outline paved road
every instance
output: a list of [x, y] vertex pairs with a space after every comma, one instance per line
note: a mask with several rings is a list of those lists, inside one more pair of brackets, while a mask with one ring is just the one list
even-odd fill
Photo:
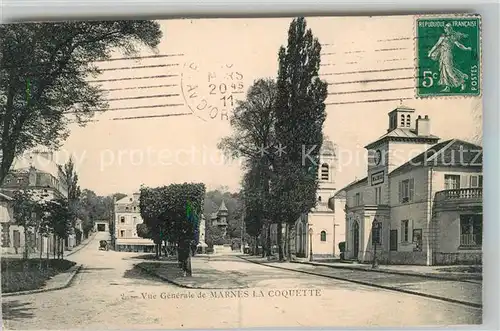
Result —
[[310, 327], [343, 326], [391, 326], [481, 324], [481, 310], [410, 295], [402, 294], [319, 277], [271, 268], [242, 261], [235, 258], [218, 258], [211, 262], [218, 271], [237, 272], [253, 280], [249, 290], [220, 292], [180, 289], [143, 273], [133, 265], [142, 261], [134, 258], [141, 254], [97, 250], [99, 235], [89, 245], [69, 258], [85, 265], [72, 287], [62, 290], [23, 296], [2, 298], [4, 326], [8, 329], [61, 329], [154, 328], [158, 329], [260, 327], [299, 326]]
[[335, 268], [324, 266], [318, 266], [306, 264], [290, 263], [266, 262], [265, 265], [316, 274], [329, 276], [361, 283], [369, 283], [383, 287], [393, 288], [397, 290], [407, 291], [445, 298], [456, 301], [470, 303], [477, 305], [482, 305], [482, 281], [464, 282], [429, 278], [418, 276], [413, 276], [358, 270]]

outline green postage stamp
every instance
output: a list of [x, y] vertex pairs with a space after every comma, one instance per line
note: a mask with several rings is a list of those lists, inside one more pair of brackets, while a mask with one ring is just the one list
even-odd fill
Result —
[[417, 84], [416, 89], [417, 97], [448, 96], [479, 96], [481, 92], [481, 24], [480, 16], [472, 15], [449, 17], [419, 17], [416, 21]]

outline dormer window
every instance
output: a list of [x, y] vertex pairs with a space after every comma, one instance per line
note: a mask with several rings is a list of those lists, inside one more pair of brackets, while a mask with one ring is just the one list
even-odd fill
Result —
[[321, 202], [321, 196], [319, 196], [318, 199], [319, 202]]
[[406, 126], [409, 127], [411, 126], [411, 118], [409, 114], [407, 115], [406, 116]]
[[403, 113], [401, 116], [401, 127], [404, 127], [405, 125], [405, 116]]

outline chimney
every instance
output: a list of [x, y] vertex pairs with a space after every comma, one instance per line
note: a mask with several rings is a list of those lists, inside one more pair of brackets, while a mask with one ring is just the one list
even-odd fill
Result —
[[423, 119], [420, 115], [419, 115], [416, 121], [416, 132], [417, 136], [430, 136], [430, 120], [427, 114]]

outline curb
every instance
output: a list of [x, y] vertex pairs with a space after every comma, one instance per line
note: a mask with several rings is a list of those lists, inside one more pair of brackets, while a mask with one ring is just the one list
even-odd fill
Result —
[[90, 237], [89, 237], [87, 242], [84, 244], [79, 244], [81, 245], [77, 246], [78, 248], [79, 249], [69, 251], [65, 256], [66, 257], [71, 256], [73, 254], [78, 252], [87, 246], [95, 237], [97, 233], [95, 233]]
[[458, 304], [465, 305], [470, 307], [482, 309], [482, 304], [479, 304], [460, 300], [437, 296], [435, 295], [418, 292], [387, 286], [377, 284], [368, 282], [349, 279], [327, 275], [320, 274], [306, 271], [302, 270], [291, 269], [283, 267], [269, 265], [246, 259], [247, 258], [239, 257], [248, 262], [268, 267], [311, 275], [339, 280], [353, 283], [366, 286], [374, 287], [382, 289], [404, 293], [414, 295], [425, 297]]
[[151, 275], [161, 279], [169, 283], [177, 286], [183, 288], [187, 289], [208, 290], [225, 290], [236, 289], [249, 288], [247, 287], [206, 287], [194, 286], [182, 284], [176, 281], [169, 279], [166, 277], [144, 267], [137, 264], [135, 266]]
[[354, 270], [368, 272], [373, 272], [393, 274], [399, 275], [412, 276], [434, 279], [447, 280], [477, 284], [480, 282], [477, 281], [482, 281], [482, 275], [477, 278], [466, 279], [462, 279], [453, 275], [437, 275], [425, 273], [410, 272], [398, 271], [383, 269], [378, 269], [360, 268], [348, 266], [329, 265], [325, 264], [317, 263], [312, 262], [290, 261], [291, 263], [304, 264], [318, 266], [334, 268], [341, 269]]
[[17, 292], [3, 293], [2, 292], [1, 297], [18, 296], [32, 294], [40, 293], [58, 290], [63, 289], [70, 287], [75, 277], [82, 268], [84, 266], [80, 264], [81, 265], [76, 265], [71, 268], [75, 268], [74, 269], [71, 273], [71, 274], [66, 281], [64, 285], [59, 286], [51, 288], [46, 288], [24, 291]]

